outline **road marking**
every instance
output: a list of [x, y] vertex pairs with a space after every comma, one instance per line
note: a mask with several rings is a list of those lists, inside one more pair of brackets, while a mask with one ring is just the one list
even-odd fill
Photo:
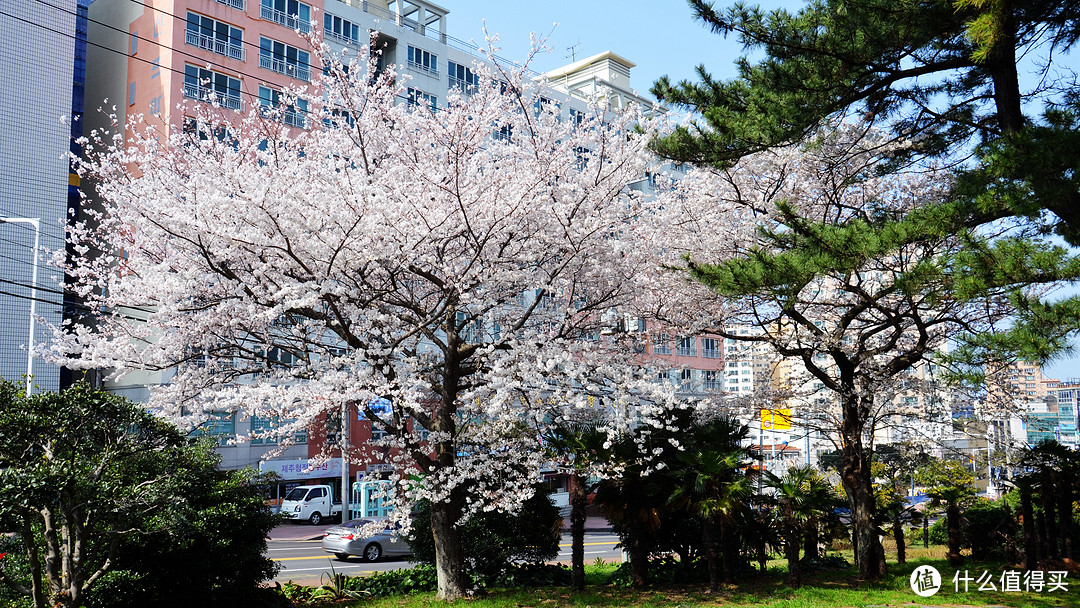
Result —
[[332, 559], [330, 554], [324, 554], [324, 555], [301, 557], [272, 558], [272, 561], [291, 561], [302, 560], [321, 559], [325, 559], [329, 560]]
[[[305, 568], [301, 569], [289, 569], [282, 571], [290, 574], [299, 572], [310, 571], [326, 571], [322, 568]], [[373, 574], [382, 571], [368, 570], [361, 570], [357, 573], [364, 574]]]
[[[617, 541], [611, 541], [609, 542], [599, 542], [583, 543], [583, 546], [612, 545], [616, 544]], [[572, 544], [560, 544], [559, 547], [571, 547], [574, 545]]]

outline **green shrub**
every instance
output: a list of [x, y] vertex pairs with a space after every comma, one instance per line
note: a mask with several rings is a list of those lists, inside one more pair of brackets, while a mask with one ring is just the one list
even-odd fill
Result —
[[348, 586], [350, 590], [362, 592], [374, 596], [406, 595], [412, 593], [434, 591], [437, 587], [437, 572], [434, 566], [429, 564], [420, 564], [408, 569], [398, 569], [391, 571], [373, 573], [367, 576], [351, 577]]
[[[484, 512], [471, 516], [461, 529], [469, 573], [484, 579], [496, 577], [510, 565], [517, 562], [541, 563], [557, 556], [561, 532], [559, 510], [552, 503], [542, 489], [538, 488], [533, 496], [524, 503], [518, 513]], [[434, 565], [435, 553], [430, 521], [430, 504], [421, 501], [413, 515], [413, 525], [406, 539], [412, 550], [414, 561]]]
[[511, 564], [496, 576], [481, 581], [485, 587], [513, 588], [536, 587], [553, 587], [570, 586], [572, 582], [572, 573], [569, 567], [557, 564], [531, 563], [524, 563], [520, 564]]
[[[984, 499], [976, 502], [961, 513], [961, 548], [970, 549], [974, 558], [981, 559], [1003, 556], [1007, 539], [1013, 532], [1014, 522], [1003, 501], [992, 501]], [[947, 545], [947, 518], [941, 517], [930, 527], [929, 536], [932, 545]], [[921, 544], [921, 529], [919, 539]]]
[[[649, 560], [649, 580], [651, 584], [666, 585], [702, 584], [709, 582], [707, 564], [706, 559], [696, 559], [686, 562], [677, 560], [672, 557], [668, 556], [661, 558]], [[633, 572], [629, 561], [618, 566], [607, 583], [619, 587], [629, 587], [633, 585]]]

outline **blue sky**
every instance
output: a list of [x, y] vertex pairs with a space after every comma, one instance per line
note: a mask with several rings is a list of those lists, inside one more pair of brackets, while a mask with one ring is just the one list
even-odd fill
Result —
[[[435, 0], [437, 4], [448, 10], [447, 34], [459, 39], [483, 44], [483, 27], [485, 20], [489, 34], [499, 34], [499, 56], [514, 60], [524, 58], [529, 51], [531, 32], [546, 38], [549, 51], [539, 55], [531, 67], [536, 71], [547, 71], [572, 62], [571, 51], [579, 59], [610, 50], [637, 64], [631, 71], [631, 85], [644, 95], [657, 78], [666, 74], [674, 80], [696, 79], [695, 66], [703, 63], [714, 76], [726, 79], [735, 75], [733, 63], [743, 50], [736, 40], [715, 35], [693, 18], [688, 4], [682, 0], [670, 0], [647, 2], [639, 0], [583, 0], [571, 2], [565, 0], [514, 2], [487, 0]], [[1061, 378], [1080, 378], [1080, 357], [1061, 360], [1043, 369], [1047, 376]], [[757, 3], [764, 8], [786, 7], [795, 10], [806, 3], [793, 0], [765, 0]], [[1054, 58], [1075, 69], [1080, 62], [1075, 54]], [[717, 7], [732, 4], [735, 0], [716, 0]]]
[[[641, 93], [646, 93], [656, 79], [666, 73], [674, 79], [692, 78], [694, 66], [704, 62], [716, 75], [733, 76], [732, 63], [741, 50], [738, 43], [713, 34], [692, 18], [689, 6], [682, 0], [670, 0], [657, 2], [597, 0], [570, 2], [563, 0], [549, 1], [513, 2], [485, 0], [438, 0], [437, 4], [448, 10], [448, 34], [462, 40], [483, 43], [482, 25], [485, 19], [489, 33], [499, 33], [500, 56], [510, 59], [524, 58], [529, 50], [530, 33], [546, 36], [550, 52], [541, 54], [532, 67], [537, 71], [546, 71], [572, 62], [569, 48], [574, 47], [577, 60], [609, 50], [638, 64], [631, 72], [631, 85]], [[784, 3], [772, 1], [761, 6], [779, 5]]]

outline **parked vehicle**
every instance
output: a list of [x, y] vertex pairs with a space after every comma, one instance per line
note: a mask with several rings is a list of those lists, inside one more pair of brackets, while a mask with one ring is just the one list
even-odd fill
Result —
[[325, 518], [341, 518], [342, 512], [342, 504], [339, 500], [334, 502], [333, 488], [328, 485], [306, 485], [293, 488], [284, 498], [281, 505], [281, 510], [289, 519], [302, 521], [306, 520], [317, 526]]
[[[325, 530], [322, 547], [325, 552], [332, 553], [339, 559], [345, 559], [351, 556], [361, 556], [364, 560], [373, 562], [383, 557], [406, 556], [411, 554], [411, 550], [403, 537], [395, 535], [394, 531], [385, 525], [386, 518], [364, 518], [351, 520]], [[362, 536], [362, 527], [372, 523], [383, 523], [381, 531], [369, 536]]]

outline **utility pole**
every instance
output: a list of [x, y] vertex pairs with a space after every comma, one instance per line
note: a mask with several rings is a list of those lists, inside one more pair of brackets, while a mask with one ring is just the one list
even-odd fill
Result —
[[350, 502], [349, 473], [349, 461], [348, 457], [349, 441], [348, 408], [348, 402], [343, 402], [341, 406], [339, 440], [339, 445], [341, 452], [341, 481], [342, 523], [351, 519]]

